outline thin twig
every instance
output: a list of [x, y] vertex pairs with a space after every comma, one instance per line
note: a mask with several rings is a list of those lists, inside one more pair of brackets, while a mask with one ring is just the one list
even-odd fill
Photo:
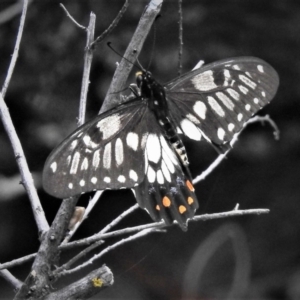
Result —
[[22, 37], [25, 20], [27, 11], [28, 1], [24, 0], [22, 13], [21, 18], [14, 50], [9, 67], [5, 81], [3, 85], [2, 91], [0, 94], [0, 113], [2, 121], [9, 138], [12, 145], [15, 157], [21, 174], [22, 182], [28, 195], [39, 232], [41, 234], [45, 232], [50, 228], [47, 221], [36, 190], [34, 184], [33, 179], [28, 166], [21, 144], [13, 124], [8, 108], [5, 103], [4, 98], [8, 87], [17, 61], [20, 44]]
[[12, 286], [14, 290], [19, 290], [22, 285], [22, 282], [13, 275], [7, 270], [0, 270], [0, 276], [4, 279]]
[[86, 30], [88, 29], [84, 26], [78, 23], [71, 15], [62, 3], [60, 3], [60, 5], [65, 12], [68, 18], [70, 18], [70, 19], [75, 25], [81, 29]]
[[101, 35], [97, 37], [93, 43], [91, 43], [90, 47], [94, 49], [96, 48], [98, 44], [102, 42], [112, 31], [118, 24], [120, 20], [124, 14], [127, 9], [129, 5], [130, 0], [126, 0], [122, 8], [116, 17], [110, 25]]
[[58, 277], [68, 275], [83, 269], [84, 268], [92, 264], [93, 264], [93, 262], [101, 257], [105, 254], [114, 249], [124, 244], [140, 238], [147, 235], [152, 232], [157, 232], [157, 229], [147, 229], [140, 232], [139, 232], [134, 235], [124, 239], [106, 248], [106, 249], [95, 255], [90, 259], [86, 262], [74, 268], [69, 270], [65, 270], [58, 274]]
[[96, 242], [83, 250], [71, 259], [66, 263], [61, 266], [54, 271], [53, 271], [52, 275], [55, 276], [64, 270], [66, 270], [70, 269], [71, 265], [72, 265], [77, 261], [88, 254], [91, 251], [95, 249], [104, 243], [104, 241], [100, 240]]
[[81, 221], [76, 224], [73, 230], [69, 232], [62, 243], [62, 245], [68, 243], [73, 236], [84, 221], [84, 220], [88, 218], [88, 216], [98, 201], [100, 197], [104, 191], [97, 191], [94, 195], [92, 199], [92, 200], [89, 201], [87, 208], [86, 208], [83, 216]]
[[180, 76], [182, 72], [182, 62], [183, 44], [183, 25], [182, 27], [183, 21], [182, 3], [182, 0], [178, 0], [178, 15], [179, 21], [178, 19], [179, 29], [179, 37], [178, 39], [179, 43], [178, 48], [179, 46], [178, 57], [178, 76]]
[[128, 215], [130, 214], [139, 208], [139, 205], [137, 204], [135, 204], [127, 210], [122, 213], [115, 219], [109, 224], [102, 229], [102, 230], [98, 233], [103, 234], [111, 230], [111, 228], [115, 226], [124, 218]]
[[86, 108], [87, 97], [90, 80], [89, 81], [90, 75], [91, 65], [93, 57], [93, 50], [91, 47], [91, 45], [94, 39], [94, 35], [96, 19], [96, 15], [92, 12], [90, 15], [90, 19], [89, 24], [87, 28], [87, 38], [85, 51], [84, 58], [84, 68], [82, 82], [80, 100], [79, 111], [79, 115], [77, 125], [79, 126], [83, 124], [84, 124], [85, 120]]
[[[95, 242], [100, 240], [104, 240], [109, 238], [127, 234], [140, 231], [147, 229], [163, 229], [167, 227], [164, 222], [158, 222], [156, 223], [150, 223], [145, 225], [141, 225], [119, 230], [103, 234], [96, 234], [92, 236], [83, 239], [59, 246], [59, 250], [66, 250], [73, 249], [77, 247], [88, 245]], [[265, 214], [269, 213], [270, 209], [260, 209], [238, 210], [234, 209], [234, 210], [228, 212], [209, 214], [199, 215], [195, 216], [190, 222], [195, 221], [204, 221], [222, 218], [232, 217], [237, 216], [254, 214], [255, 215]], [[0, 265], [0, 270], [5, 268], [10, 268], [24, 263], [30, 260], [36, 256], [36, 254], [31, 254], [24, 257], [16, 259], [12, 261], [4, 263]]]
[[[154, 232], [160, 232], [161, 230], [160, 225], [159, 227], [155, 227], [143, 230], [127, 238], [123, 239], [116, 243], [108, 247], [99, 253], [95, 255], [90, 259], [84, 263], [74, 268], [69, 270], [65, 270], [58, 274], [58, 278], [65, 275], [69, 275], [82, 269], [90, 265], [95, 261], [110, 251], [124, 244], [140, 238]], [[207, 214], [198, 216], [196, 216], [189, 221], [203, 221], [222, 218], [226, 218], [235, 216], [239, 216], [253, 214], [259, 215], [269, 213], [269, 209], [251, 209], [247, 210], [235, 210], [227, 212], [211, 214]]]
[[[216, 169], [219, 164], [225, 159], [227, 155], [230, 150], [223, 154], [220, 154], [210, 166], [198, 176], [196, 176], [193, 180], [193, 184], [196, 184], [203, 180]], [[275, 139], [279, 139], [279, 131], [277, 126], [273, 120], [267, 115], [265, 116], [261, 116], [257, 115], [247, 121], [244, 125], [243, 129], [249, 125], [250, 124], [257, 122], [268, 122], [274, 130], [273, 134], [274, 134]], [[236, 134], [230, 143], [231, 147], [237, 142], [239, 136], [242, 132], [241, 130], [240, 132]]]
[[16, 40], [15, 46], [11, 60], [8, 70], [7, 75], [4, 82], [1, 93], [2, 93], [3, 98], [5, 98], [6, 92], [12, 77], [13, 73], [17, 60], [19, 52], [19, 49], [23, 33], [24, 26], [25, 22], [28, 4], [28, 0], [24, 0], [23, 5], [22, 13], [20, 21], [20, 23]]

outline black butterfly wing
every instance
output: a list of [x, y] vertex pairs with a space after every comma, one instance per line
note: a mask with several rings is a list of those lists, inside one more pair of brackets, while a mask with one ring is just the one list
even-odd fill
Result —
[[187, 219], [193, 217], [196, 209], [198, 208], [198, 203], [191, 180], [175, 153], [172, 147], [163, 135], [161, 129], [157, 123], [154, 114], [149, 114], [152, 125], [148, 136], [145, 151], [145, 178], [134, 190], [137, 201], [141, 207], [147, 210], [153, 220], [158, 221], [164, 220], [166, 224], [170, 225], [175, 219], [184, 230]]
[[119, 189], [123, 187], [132, 187], [143, 181], [145, 174], [144, 153], [145, 143], [148, 133], [149, 125], [145, 116], [148, 109], [145, 102], [138, 99], [131, 103], [127, 103], [98, 116], [80, 127], [60, 144], [50, 155], [45, 164], [43, 174], [43, 185], [45, 190], [50, 194], [59, 198], [64, 198], [87, 192], [94, 190], [113, 189]]
[[174, 120], [180, 127], [184, 134], [193, 139], [200, 140], [201, 134], [221, 150], [225, 151], [235, 133], [239, 132], [242, 128], [244, 123], [261, 108], [271, 101], [277, 90], [279, 83], [279, 79], [275, 70], [268, 64], [260, 59], [252, 57], [242, 57], [236, 58], [228, 59], [209, 64], [186, 74], [174, 80], [165, 86], [166, 90], [167, 99], [171, 114]]
[[138, 98], [131, 103], [127, 103], [98, 116], [80, 127], [60, 144], [50, 155], [45, 164], [43, 175], [43, 186], [48, 193], [59, 198], [64, 198], [95, 190], [129, 188], [134, 188], [137, 200], [141, 207], [146, 209], [154, 220], [159, 221], [163, 219], [167, 224], [171, 224], [175, 219], [183, 228], [187, 219], [192, 217], [198, 207], [198, 203], [191, 180], [185, 173], [174, 151], [163, 135], [160, 127], [153, 112], [148, 109], [147, 103]]

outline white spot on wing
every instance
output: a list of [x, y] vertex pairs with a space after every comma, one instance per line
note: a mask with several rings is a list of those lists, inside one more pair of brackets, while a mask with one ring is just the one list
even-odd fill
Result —
[[87, 157], [85, 157], [81, 165], [81, 170], [87, 170], [88, 168], [88, 161]]
[[157, 177], [157, 181], [159, 184], [163, 184], [164, 183], [164, 179], [163, 174], [161, 170], [158, 170], [156, 175]]
[[95, 169], [99, 166], [100, 160], [100, 149], [99, 149], [95, 151], [93, 155], [93, 159], [92, 163]]
[[74, 150], [78, 143], [78, 140], [76, 139], [77, 140], [73, 140], [70, 146], [70, 149], [71, 151]]
[[106, 139], [108, 139], [120, 130], [121, 126], [120, 118], [118, 114], [114, 114], [114, 115], [109, 116], [101, 120], [97, 123], [96, 127], [99, 128], [99, 131], [102, 132], [103, 137], [101, 138]]
[[243, 118], [243, 114], [239, 113], [237, 117], [238, 121], [241, 121]]
[[91, 142], [91, 137], [87, 135], [86, 134], [83, 138], [83, 141], [87, 147], [94, 148], [98, 147], [100, 145], [98, 144], [97, 144], [92, 141]]
[[158, 136], [155, 134], [149, 134], [148, 137], [146, 145], [146, 149], [148, 158], [148, 160], [154, 162], [154, 163], [158, 163], [161, 157], [161, 148]]
[[242, 74], [240, 74], [239, 77], [242, 82], [251, 88], [254, 89], [256, 88], [257, 84], [244, 75]]
[[226, 78], [230, 78], [231, 77], [230, 72], [229, 70], [225, 69], [224, 71], [224, 75]]
[[183, 119], [180, 124], [183, 131], [185, 135], [189, 137], [191, 139], [199, 141], [201, 140], [201, 133], [199, 129], [190, 121], [187, 119]]
[[254, 98], [253, 100], [255, 104], [259, 104], [259, 99], [258, 98]]
[[116, 163], [118, 166], [122, 164], [124, 159], [124, 156], [123, 145], [122, 141], [119, 137], [116, 141], [115, 146], [115, 155]]
[[85, 184], [85, 180], [82, 179], [79, 183], [79, 185], [83, 187]]
[[128, 146], [129, 147], [135, 151], [138, 149], [138, 143], [139, 141], [138, 134], [133, 132], [129, 132], [126, 137], [126, 142]]
[[236, 70], [240, 70], [240, 66], [238, 65], [233, 65], [233, 67], [232, 68]]
[[192, 82], [195, 88], [200, 91], [209, 91], [218, 87], [215, 83], [214, 80], [213, 71], [209, 70], [197, 75], [191, 79]]
[[263, 91], [262, 90], [261, 95], [264, 97], [266, 97], [266, 93]]
[[171, 178], [170, 173], [168, 167], [167, 167], [165, 162], [163, 160], [162, 162], [162, 166], [161, 164], [162, 171], [164, 176], [168, 182], [171, 182]]
[[245, 108], [247, 111], [250, 111], [251, 107], [248, 103], [247, 105], [246, 103]]
[[189, 113], [189, 114], [186, 115], [187, 120], [188, 119], [195, 124], [200, 124], [200, 121], [193, 115]]
[[50, 169], [51, 168], [53, 173], [55, 173], [57, 169], [57, 164], [58, 163], [54, 162], [50, 165]]
[[218, 114], [219, 116], [224, 117], [225, 115], [225, 113], [223, 109], [222, 108], [213, 97], [209, 96], [208, 97], [207, 96], [208, 102], [214, 112]]
[[149, 182], [152, 183], [154, 182], [156, 177], [156, 173], [155, 172], [151, 166], [149, 166], [148, 169], [147, 173], [147, 177]]
[[73, 156], [70, 172], [70, 174], [76, 174], [77, 172], [78, 167], [80, 159], [80, 154], [79, 152], [75, 152], [74, 156]]
[[220, 127], [221, 128], [218, 128], [217, 134], [219, 139], [223, 141], [224, 139], [225, 133], [224, 129]]
[[138, 176], [136, 172], [134, 170], [130, 170], [129, 172], [129, 176], [132, 180], [136, 182], [138, 180]]
[[73, 189], [73, 184], [71, 183], [69, 183], [68, 186], [69, 189]]
[[238, 87], [242, 93], [246, 95], [249, 91], [247, 88], [241, 85], [238, 85]]
[[109, 177], [104, 177], [103, 181], [107, 183], [110, 183], [111, 182], [111, 178]]
[[105, 169], [109, 169], [111, 165], [111, 143], [107, 143], [109, 144], [106, 144], [104, 149], [103, 156], [103, 166]]
[[235, 127], [236, 126], [232, 123], [229, 123], [228, 125], [228, 129], [231, 133]]
[[234, 108], [234, 104], [229, 97], [228, 97], [222, 92], [217, 92], [216, 94], [217, 96], [228, 109], [233, 110]]
[[238, 101], [240, 98], [240, 97], [239, 93], [234, 90], [235, 89], [228, 88], [227, 91], [229, 94], [233, 99]]
[[206, 113], [207, 109], [206, 105], [202, 102], [201, 101], [197, 101], [194, 105], [193, 108], [194, 112], [202, 119], [204, 120], [206, 117]]
[[67, 166], [70, 164], [71, 160], [71, 155], [68, 155], [67, 160]]
[[96, 177], [92, 177], [91, 180], [92, 183], [95, 184], [97, 183], [97, 178]]
[[[173, 152], [163, 136], [160, 136], [160, 139], [163, 151], [163, 155], [165, 152], [165, 154], [171, 161], [173, 165], [178, 165], [178, 161], [176, 156], [174, 152]], [[172, 174], [175, 170], [175, 168], [173, 172], [170, 169], [169, 169]], [[164, 160], [166, 161], [165, 157]], [[169, 167], [168, 164], [167, 166]], [[172, 167], [174, 168], [174, 166]]]
[[262, 65], [257, 65], [257, 68], [259, 72], [264, 73], [264, 69]]
[[119, 175], [117, 179], [119, 182], [124, 183], [126, 180], [125, 176], [121, 175]]

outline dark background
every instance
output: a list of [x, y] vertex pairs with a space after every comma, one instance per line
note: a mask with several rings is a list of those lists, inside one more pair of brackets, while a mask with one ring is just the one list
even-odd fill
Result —
[[[115, 274], [115, 285], [100, 295], [104, 299], [180, 299], [183, 291], [191, 282], [198, 286], [198, 299], [223, 299], [227, 297], [239, 299], [300, 299], [300, 234], [300, 180], [300, 2], [288, 0], [254, 0], [232, 1], [192, 0], [183, 2], [184, 21], [183, 26], [184, 43], [183, 70], [188, 72], [201, 58], [207, 63], [233, 56], [257, 56], [267, 61], [278, 71], [281, 83], [275, 99], [259, 114], [270, 114], [281, 131], [281, 139], [275, 142], [270, 126], [252, 125], [245, 130], [226, 160], [203, 182], [195, 186], [200, 204], [199, 214], [229, 211], [239, 202], [241, 209], [268, 208], [272, 211], [267, 215], [237, 217], [189, 224], [189, 230], [185, 233], [175, 226], [166, 233], [157, 233], [121, 247], [107, 255], [93, 265], [93, 269], [105, 262]], [[86, 33], [73, 25], [59, 6], [59, 2], [63, 2], [78, 22], [87, 25], [90, 11], [94, 11], [97, 16], [96, 35], [100, 34], [107, 28], [123, 5], [123, 1], [112, 0], [100, 1], [93, 0], [49, 1], [35, 1], [30, 5], [17, 65], [6, 98], [7, 103], [37, 185], [39, 194], [49, 222], [53, 219], [61, 201], [44, 194], [40, 183], [43, 164], [50, 151], [76, 127], [83, 63], [83, 53]], [[5, 262], [37, 251], [39, 245], [37, 233], [29, 202], [19, 183], [20, 177], [11, 147], [2, 125], [0, 125], [0, 261]], [[178, 15], [177, 0], [163, 3], [162, 16], [157, 23], [157, 35], [151, 70], [158, 81], [166, 82], [177, 76], [178, 54]], [[87, 119], [97, 114], [113, 75], [116, 61], [121, 60], [103, 43], [96, 50], [92, 66]], [[94, 234], [120, 213], [136, 202], [129, 191], [108, 191], [101, 199], [92, 213], [75, 237], [80, 238]], [[132, 1], [119, 25], [105, 42], [112, 41], [115, 49], [123, 54], [132, 36], [147, 1]], [[15, 41], [19, 20], [18, 15], [0, 23], [0, 83], [4, 81]], [[186, 141], [192, 173], [195, 177], [210, 164], [217, 154], [210, 146]], [[150, 218], [144, 211], [140, 210], [122, 223], [121, 227], [149, 222]], [[140, 56], [141, 63], [146, 67], [149, 63], [153, 41], [153, 33], [148, 37]], [[22, 281], [30, 269], [30, 262], [10, 270]], [[14, 292], [0, 277], [1, 298], [11, 298]], [[5, 0], [0, 2], [0, 17], [3, 11], [15, 2]], [[59, 287], [83, 275], [83, 273], [66, 279], [54, 287]], [[62, 256], [62, 262], [72, 253], [68, 252]], [[133, 72], [128, 83], [135, 81]], [[188, 272], [189, 263], [195, 268]], [[109, 239], [104, 247], [115, 241]]]

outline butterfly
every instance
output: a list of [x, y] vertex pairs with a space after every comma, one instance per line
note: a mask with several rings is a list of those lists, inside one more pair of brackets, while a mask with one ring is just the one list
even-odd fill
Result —
[[184, 230], [188, 219], [192, 219], [199, 205], [192, 182], [187, 153], [181, 138], [181, 133], [194, 141], [206, 140], [222, 153], [230, 149], [230, 142], [236, 133], [240, 131], [247, 120], [273, 98], [279, 85], [279, 78], [275, 70], [263, 60], [252, 57], [238, 57], [219, 61], [200, 67], [177, 78], [163, 86], [157, 82], [149, 71], [143, 70], [136, 73], [136, 88], [132, 88], [133, 99], [99, 115], [77, 129], [60, 144], [48, 157], [43, 170], [43, 186], [47, 193], [58, 198], [65, 198], [91, 191], [97, 190], [131, 188], [133, 190], [140, 207], [146, 209], [154, 221], [164, 220], [168, 226], [175, 220]]

